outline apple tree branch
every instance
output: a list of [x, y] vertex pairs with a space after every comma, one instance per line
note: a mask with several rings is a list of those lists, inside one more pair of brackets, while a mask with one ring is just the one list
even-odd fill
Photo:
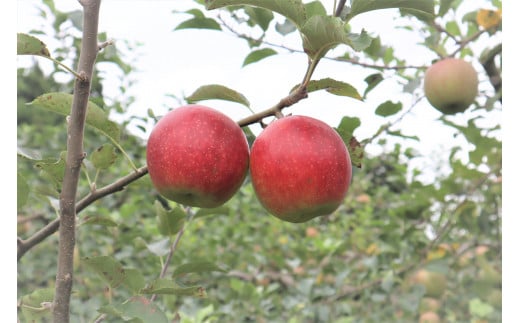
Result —
[[54, 299], [53, 304], [53, 321], [59, 323], [68, 323], [70, 319], [69, 309], [71, 292], [73, 283], [73, 256], [75, 240], [76, 196], [82, 162], [85, 156], [83, 145], [84, 133], [87, 109], [89, 98], [94, 65], [98, 51], [98, 44], [97, 40], [99, 13], [101, 0], [81, 0], [80, 3], [83, 7], [83, 31], [81, 49], [78, 67], [79, 77], [75, 80], [73, 101], [67, 131], [67, 156], [62, 188], [59, 203], [60, 215], [58, 260]]

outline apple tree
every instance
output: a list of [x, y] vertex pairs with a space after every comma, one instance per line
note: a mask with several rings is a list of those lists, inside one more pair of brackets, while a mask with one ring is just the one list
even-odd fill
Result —
[[[136, 99], [128, 91], [138, 80], [133, 52], [142, 45], [110, 37], [110, 31], [98, 30], [101, 0], [80, 0], [76, 11], [62, 13], [51, 0], [38, 3], [41, 25], [18, 32], [17, 179], [18, 286], [17, 313], [19, 322], [226, 322], [498, 322], [502, 318], [501, 237], [501, 127], [502, 87], [501, 0], [478, 3], [459, 0], [374, 1], [192, 0], [189, 10], [178, 10], [175, 1], [171, 1], [172, 17], [178, 22], [173, 33], [195, 30], [201, 34], [227, 33], [239, 44], [248, 44], [241, 59], [242, 67], [259, 63], [275, 77], [280, 67], [270, 61], [278, 55], [303, 55], [308, 63], [293, 71], [302, 82], [287, 85], [284, 97], [269, 97], [271, 106], [259, 106], [240, 89], [221, 84], [202, 84], [187, 96], [182, 88], [163, 95], [176, 98], [178, 106], [168, 106], [168, 111], [182, 111], [181, 106], [236, 104], [248, 109], [249, 115], [240, 119], [221, 109], [234, 122], [213, 133], [208, 119], [185, 119], [151, 139], [150, 132], [168, 115], [151, 106], [143, 116], [127, 113]], [[193, 190], [180, 199], [178, 187], [156, 185], [171, 174], [195, 178], [205, 163], [213, 163], [213, 173], [204, 173], [204, 185], [223, 173], [230, 162], [210, 155], [171, 154], [179, 160], [174, 169], [160, 170], [171, 158], [156, 163], [157, 177], [149, 175], [150, 158], [159, 160], [170, 148], [147, 155], [147, 150], [177, 143], [200, 131], [205, 134], [188, 140], [184, 147], [218, 146], [223, 141], [214, 138], [229, 128], [237, 129], [244, 146], [226, 143], [221, 156], [249, 150], [240, 161], [238, 181], [219, 203], [193, 204]], [[376, 17], [391, 13], [393, 29], [409, 34], [396, 43], [358, 23], [365, 16]], [[428, 141], [409, 126], [425, 114], [422, 126], [447, 132], [451, 141], [426, 155], [420, 148]], [[342, 109], [332, 125], [319, 121], [325, 97], [347, 103], [362, 102], [366, 110]], [[284, 122], [290, 128], [266, 132], [283, 121], [308, 119], [325, 126], [327, 137], [307, 134], [300, 122]], [[340, 192], [324, 206], [308, 197], [331, 190], [334, 179]], [[426, 55], [418, 57], [399, 50], [399, 43], [409, 40]], [[320, 66], [344, 67], [352, 73], [323, 75]], [[463, 68], [443, 64], [455, 59], [466, 62]], [[313, 107], [312, 118], [301, 111], [306, 103]], [[272, 170], [281, 165], [290, 175], [281, 176]], [[113, 82], [119, 83], [115, 94], [105, 90]], [[184, 131], [185, 137], [167, 138], [176, 131]], [[287, 218], [281, 207], [296, 209]]]

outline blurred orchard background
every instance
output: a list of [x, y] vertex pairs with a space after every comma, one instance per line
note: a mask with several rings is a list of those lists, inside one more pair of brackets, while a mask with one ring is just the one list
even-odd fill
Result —
[[[181, 322], [417, 322], [430, 316], [431, 322], [501, 322], [502, 316], [502, 89], [491, 82], [502, 77], [502, 0], [435, 0], [432, 15], [412, 10], [393, 8], [363, 12], [348, 21], [349, 33], [366, 32], [373, 41], [360, 51], [341, 43], [329, 50], [314, 72], [312, 80], [331, 79], [341, 82], [344, 92], [317, 90], [282, 112], [312, 116], [354, 136], [363, 148], [345, 203], [333, 214], [298, 225], [283, 222], [269, 215], [258, 203], [248, 178], [238, 194], [222, 207], [192, 218], [179, 216], [176, 229], [164, 228], [164, 218], [182, 207], [160, 199], [146, 175], [131, 181], [124, 189], [87, 204], [78, 214], [71, 316], [72, 322], [172, 321]], [[88, 195], [93, 182], [99, 189], [133, 173], [127, 158], [139, 167], [145, 165], [146, 138], [156, 121], [169, 110], [192, 101], [216, 108], [237, 121], [273, 106], [303, 79], [308, 60], [298, 31], [282, 14], [234, 2], [238, 5], [208, 11], [201, 1], [128, 1], [106, 0], [101, 3], [98, 40], [112, 42], [98, 54], [91, 98], [117, 126], [121, 135], [110, 163], [97, 168], [88, 157], [80, 182], [78, 200]], [[52, 92], [72, 93], [74, 76], [43, 56], [17, 55], [17, 164], [18, 176], [17, 235], [24, 243], [54, 223], [59, 213], [58, 198], [66, 139], [65, 117], [52, 108], [37, 106], [38, 96]], [[76, 1], [36, 1], [18, 0], [16, 32], [32, 35], [44, 43], [53, 58], [75, 69], [81, 37], [82, 6]], [[34, 246], [18, 248], [17, 285], [18, 318], [23, 322], [48, 320], [51, 311], [41, 304], [52, 301], [57, 267], [57, 234], [52, 232]], [[465, 113], [445, 117], [428, 103], [421, 88], [425, 70], [434, 60], [450, 55], [463, 58], [473, 64], [479, 76], [479, 96]], [[193, 95], [202, 85], [218, 84], [237, 94], [231, 100]], [[100, 147], [113, 144], [97, 132], [87, 128], [85, 143], [87, 157]], [[332, 13], [337, 1], [306, 1], [308, 11]], [[262, 129], [258, 122], [244, 129], [252, 142]], [[150, 298], [151, 293], [159, 296], [142, 308], [130, 300]], [[417, 272], [435, 277], [434, 282], [421, 282]], [[483, 66], [493, 64], [496, 73], [492, 75]], [[167, 281], [156, 280], [165, 268]], [[159, 315], [148, 316], [150, 307]]]

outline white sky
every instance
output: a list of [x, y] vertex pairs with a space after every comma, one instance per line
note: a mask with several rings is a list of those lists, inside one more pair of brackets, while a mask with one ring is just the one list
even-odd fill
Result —
[[[306, 57], [300, 54], [286, 54], [274, 56], [241, 69], [241, 63], [249, 51], [244, 41], [219, 32], [187, 30], [171, 32], [184, 17], [172, 15], [172, 9], [181, 11], [192, 7], [192, 0], [103, 0], [101, 7], [100, 30], [108, 32], [109, 37], [117, 42], [122, 40], [139, 41], [145, 44], [140, 51], [140, 58], [134, 65], [142, 72], [136, 76], [138, 80], [129, 93], [138, 99], [130, 108], [129, 113], [143, 115], [151, 107], [158, 116], [166, 111], [166, 106], [175, 107], [176, 103], [164, 95], [190, 94], [199, 86], [210, 83], [223, 84], [244, 94], [249, 100], [254, 111], [260, 111], [273, 105], [286, 95], [291, 87], [301, 80], [306, 64]], [[336, 127], [343, 115], [362, 117], [362, 126], [354, 134], [360, 140], [372, 135], [381, 124], [387, 121], [374, 115], [376, 106], [386, 100], [402, 101], [406, 110], [411, 98], [401, 95], [401, 90], [388, 82], [376, 92], [365, 102], [358, 102], [354, 100], [325, 93], [311, 93], [309, 98], [284, 111], [317, 117]], [[504, 192], [504, 211], [518, 209], [514, 204], [518, 173], [518, 137], [519, 104], [506, 94], [516, 92], [516, 83], [504, 83], [504, 117], [489, 115], [493, 122], [502, 118], [504, 138], [504, 185], [509, 186]], [[370, 32], [381, 36], [384, 41], [396, 45], [396, 56], [405, 56], [414, 64], [425, 64], [434, 57], [417, 45], [418, 36], [394, 28], [395, 24], [392, 19], [392, 9], [359, 15], [352, 21], [355, 32], [363, 26]], [[414, 110], [413, 115], [406, 117], [400, 125], [403, 133], [420, 136], [421, 142], [415, 147], [426, 154], [421, 166], [427, 166], [442, 147], [453, 141], [451, 131], [447, 131], [436, 120], [440, 115], [424, 100]], [[2, 30], [9, 37], [6, 42], [14, 47], [15, 33], [37, 29], [42, 23], [35, 18], [33, 8], [40, 0], [17, 0], [17, 6], [9, 0], [5, 3], [13, 5], [12, 11], [7, 9], [1, 11], [4, 24]], [[330, 77], [353, 84], [361, 93], [365, 86], [363, 81], [366, 71], [351, 65], [322, 61], [313, 78]], [[517, 53], [514, 41], [504, 43], [504, 61], [508, 67], [503, 70], [504, 80], [515, 80], [519, 71], [517, 59], [511, 53]], [[503, 0], [504, 31], [517, 32], [518, 10], [512, 7], [519, 2]], [[215, 107], [237, 120], [249, 114], [248, 110], [242, 106], [221, 101], [200, 102]], [[518, 227], [518, 214], [504, 212], [504, 245], [515, 245], [516, 232], [510, 232]], [[520, 270], [513, 257], [504, 257], [504, 277], [509, 283], [503, 285], [504, 294], [511, 295], [516, 289], [510, 279]], [[10, 70], [15, 75], [17, 67], [23, 66], [25, 58], [13, 56], [1, 60], [3, 70]], [[81, 6], [75, 0], [55, 0], [56, 6], [63, 11], [80, 10]], [[480, 0], [467, 0], [462, 3], [473, 8], [490, 6], [490, 1]], [[3, 81], [2, 89], [8, 93], [16, 92], [15, 81]], [[278, 38], [273, 42], [286, 43], [297, 49], [298, 41]], [[9, 126], [15, 126], [14, 101], [7, 110], [13, 113]], [[512, 314], [514, 307], [504, 306], [504, 318]], [[11, 139], [4, 146], [14, 147], [15, 133], [13, 129]], [[324, 1], [329, 12], [334, 0]], [[14, 243], [14, 237], [7, 235], [9, 242]], [[7, 299], [5, 304], [13, 304], [12, 299]], [[509, 248], [505, 248], [504, 255], [509, 255]], [[112, 88], [117, 88], [118, 84], [114, 83]], [[14, 284], [14, 279], [6, 282]], [[44, 65], [44, 59], [38, 59]], [[52, 54], [53, 48], [48, 44]]]

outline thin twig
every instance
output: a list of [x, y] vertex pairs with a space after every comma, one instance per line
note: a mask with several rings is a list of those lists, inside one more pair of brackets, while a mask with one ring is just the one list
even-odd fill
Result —
[[32, 222], [32, 221], [37, 219], [41, 219], [45, 220], [44, 215], [45, 214], [34, 214], [36, 215], [26, 216], [18, 216], [17, 219], [17, 223], [20, 224], [28, 222]]
[[469, 44], [474, 41], [482, 35], [487, 30], [480, 30], [471, 36], [465, 39], [463, 39], [459, 41], [458, 42], [459, 45], [457, 49], [448, 56], [453, 57], [464, 48]]
[[[219, 15], [218, 17], [219, 23], [235, 36], [239, 38], [243, 39], [249, 42], [266, 45], [271, 47], [278, 48], [286, 50], [291, 53], [296, 53], [305, 54], [304, 50], [291, 48], [284, 45], [271, 42], [263, 39], [264, 38], [258, 39], [250, 36], [240, 32], [236, 30], [226, 22], [226, 20]], [[371, 63], [361, 62], [355, 59], [349, 59], [341, 57], [333, 57], [325, 56], [321, 58], [333, 61], [344, 62], [363, 67], [384, 70], [392, 70], [415, 69], [426, 69], [428, 66], [420, 65], [396, 65], [394, 66], [382, 65]]]
[[[159, 278], [164, 278], [169, 267], [171, 263], [171, 259], [176, 250], [181, 238], [183, 235], [186, 229], [186, 227], [194, 217], [194, 213], [192, 209], [190, 207], [186, 207], [187, 219], [186, 223], [183, 226], [178, 232], [174, 241], [170, 248], [169, 252], [162, 268], [161, 271]], [[157, 294], [153, 294], [150, 299], [150, 302], [154, 302], [157, 297]]]
[[102, 43], [98, 44], [98, 51], [100, 51], [107, 47], [108, 46], [115, 44], [113, 40], [109, 40], [107, 41], [106, 41]]
[[372, 136], [362, 141], [363, 146], [367, 145], [371, 143], [384, 132], [389, 130], [391, 128], [390, 127], [394, 126], [400, 122], [401, 122], [404, 117], [410, 113], [411, 113], [412, 109], [421, 101], [423, 97], [421, 96], [414, 101], [410, 107], [397, 118], [391, 122], [388, 123], [384, 125]]
[[287, 96], [279, 101], [277, 104], [270, 108], [265, 110], [242, 119], [237, 122], [239, 126], [243, 127], [259, 122], [263, 119], [270, 116], [274, 116], [278, 114], [282, 109], [290, 106], [307, 97], [306, 88], [302, 87], [298, 87], [297, 89]]
[[334, 15], [337, 17], [340, 17], [344, 7], [345, 7], [346, 0], [340, 0], [337, 7]]

